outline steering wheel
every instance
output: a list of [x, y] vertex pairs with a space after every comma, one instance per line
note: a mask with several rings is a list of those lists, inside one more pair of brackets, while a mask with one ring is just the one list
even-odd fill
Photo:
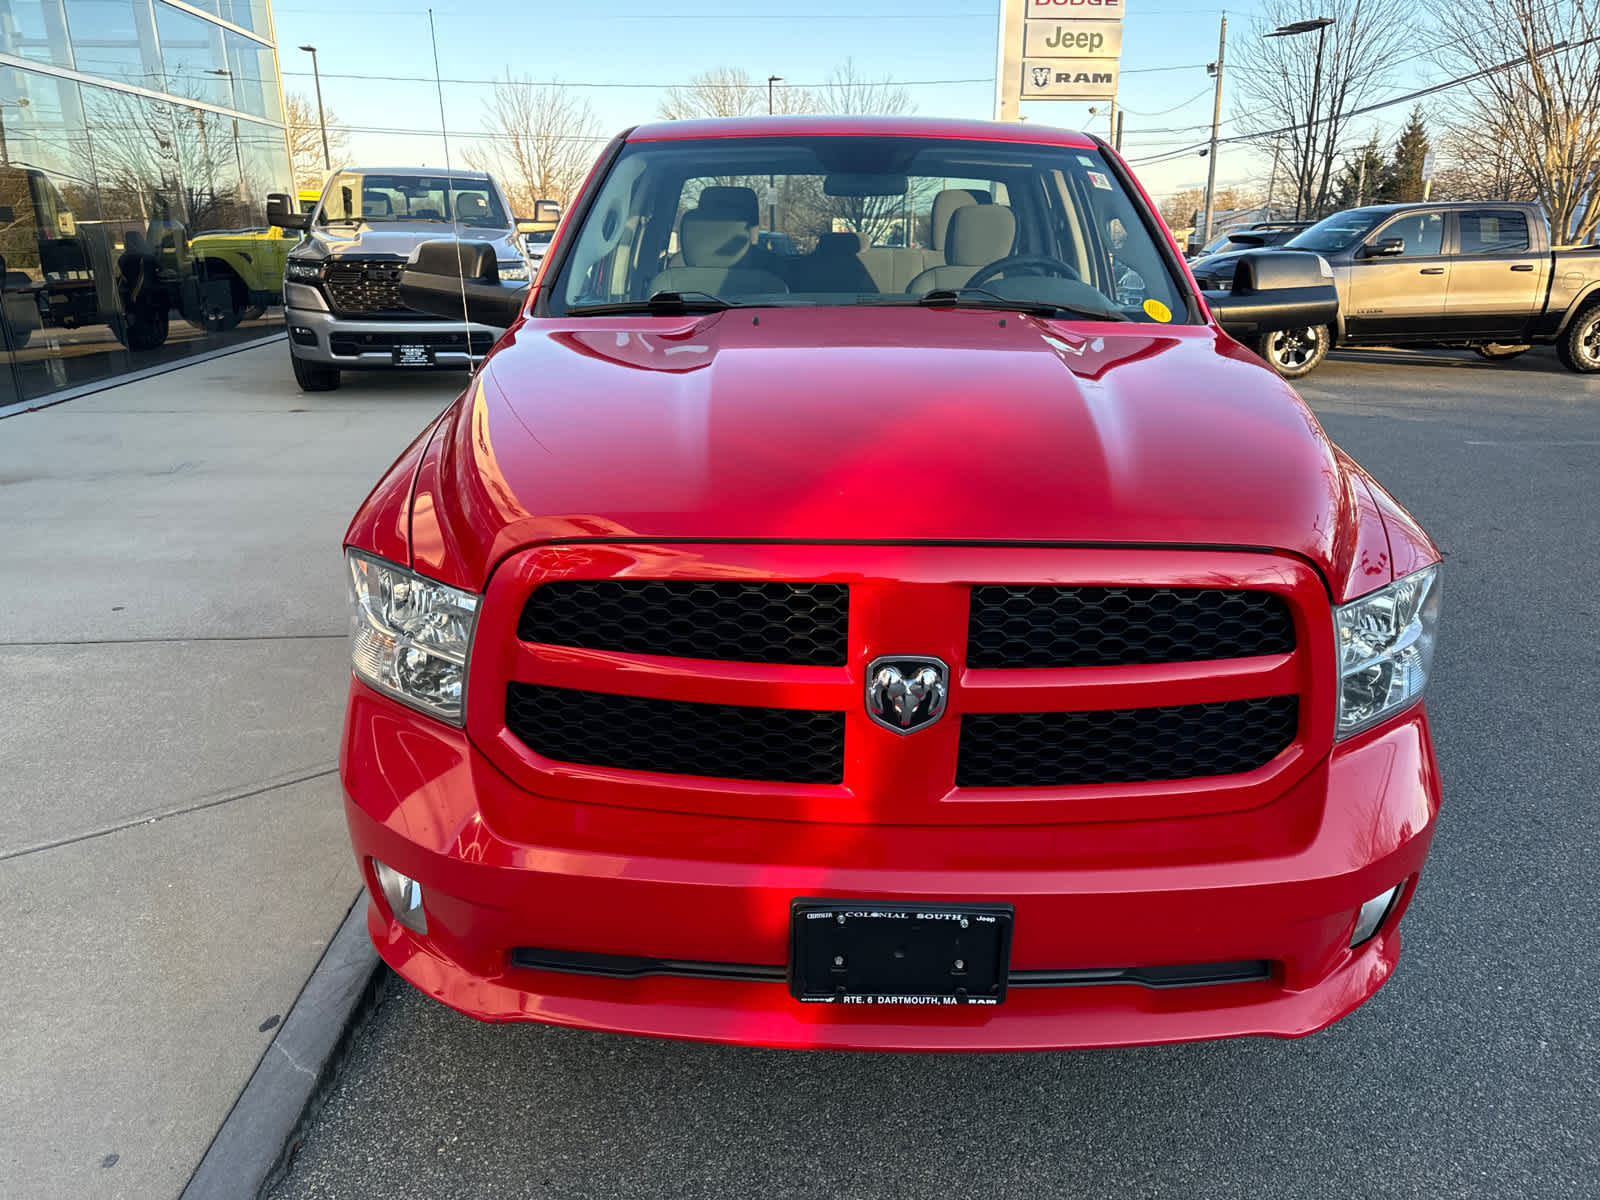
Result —
[[980, 268], [967, 282], [966, 287], [978, 287], [996, 276], [1012, 270], [1029, 269], [1057, 274], [1070, 280], [1081, 281], [1082, 277], [1079, 271], [1069, 263], [1049, 255], [1013, 255], [992, 262]]

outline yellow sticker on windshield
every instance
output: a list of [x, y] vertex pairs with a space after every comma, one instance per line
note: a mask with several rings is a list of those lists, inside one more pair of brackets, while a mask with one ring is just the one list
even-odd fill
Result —
[[1158, 300], [1148, 298], [1143, 305], [1143, 311], [1154, 320], [1163, 323], [1169, 323], [1173, 317], [1169, 308]]

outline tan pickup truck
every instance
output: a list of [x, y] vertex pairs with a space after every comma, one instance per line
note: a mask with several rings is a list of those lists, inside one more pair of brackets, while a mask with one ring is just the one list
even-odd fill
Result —
[[[1301, 378], [1315, 369], [1333, 346], [1392, 345], [1466, 346], [1491, 359], [1511, 358], [1537, 344], [1554, 344], [1565, 367], [1583, 373], [1600, 371], [1600, 246], [1552, 250], [1547, 220], [1537, 205], [1476, 202], [1396, 204], [1349, 209], [1332, 215], [1274, 249], [1312, 251], [1331, 266], [1341, 301], [1333, 324], [1263, 335], [1254, 346], [1285, 378]], [[1203, 259], [1191, 265], [1203, 291], [1230, 289], [1236, 260], [1214, 263]]]

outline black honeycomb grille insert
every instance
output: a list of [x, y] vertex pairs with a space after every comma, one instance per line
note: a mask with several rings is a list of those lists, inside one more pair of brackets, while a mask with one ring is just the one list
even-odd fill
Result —
[[841, 712], [766, 708], [700, 703], [618, 695], [512, 682], [507, 687], [506, 727], [539, 755], [558, 761], [624, 769], [758, 781], [809, 784], [842, 783], [845, 715]]
[[340, 314], [351, 315], [410, 312], [400, 300], [400, 277], [404, 264], [402, 260], [386, 259], [367, 260], [346, 258], [331, 260], [324, 269], [324, 285], [333, 306]]
[[1131, 665], [1188, 662], [1287, 653], [1295, 648], [1294, 624], [1284, 598], [1271, 592], [1221, 589], [979, 585], [972, 588], [969, 624], [968, 666], [975, 668], [1032, 668]]
[[843, 666], [847, 655], [848, 589], [844, 585], [821, 583], [671, 580], [567, 580], [548, 583], [532, 592], [518, 623], [519, 640], [601, 650], [715, 660], [785, 665]]
[[1035, 787], [1156, 782], [1242, 773], [1264, 765], [1293, 742], [1297, 731], [1298, 699], [1295, 695], [1189, 705], [1135, 709], [1025, 714], [970, 714], [962, 716], [956, 782], [960, 787]]

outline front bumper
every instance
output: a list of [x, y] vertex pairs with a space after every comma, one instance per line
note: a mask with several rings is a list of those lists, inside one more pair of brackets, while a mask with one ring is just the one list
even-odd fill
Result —
[[[480, 1021], [530, 1020], [588, 1029], [778, 1047], [916, 1050], [1007, 1050], [1112, 1046], [1245, 1035], [1303, 1036], [1338, 1020], [1373, 995], [1394, 970], [1400, 948], [1397, 926], [1427, 854], [1440, 802], [1438, 774], [1424, 708], [1341, 745], [1297, 784], [1256, 810], [1166, 820], [980, 827], [847, 826], [658, 812], [547, 799], [514, 787], [458, 730], [449, 729], [352, 682], [341, 760], [347, 815], [357, 858], [373, 895], [372, 856], [421, 882], [429, 932], [422, 937], [397, 924], [379, 899], [369, 903], [369, 928], [383, 959], [421, 991]], [[1122, 983], [1013, 988], [999, 1007], [876, 1008], [799, 1004], [784, 983], [652, 975], [624, 979], [513, 966], [516, 947], [708, 962], [783, 965], [788, 957], [791, 901], [801, 896], [930, 901], [1006, 901], [1016, 906], [1011, 968], [1027, 971], [1269, 960], [1268, 979], [1169, 989]], [[1359, 905], [1397, 883], [1405, 885], [1376, 937], [1352, 951], [1348, 944]], [[510, 803], [527, 818], [523, 841], [498, 835], [483, 815]]]
[[[344, 370], [377, 369], [418, 369], [413, 367], [395, 368], [393, 349], [399, 344], [425, 344], [434, 346], [434, 369], [468, 369], [485, 356], [503, 330], [476, 324], [467, 325], [419, 315], [416, 319], [363, 319], [339, 316], [329, 311], [287, 306], [285, 314], [292, 355], [308, 363]], [[295, 286], [296, 293], [310, 290]]]

